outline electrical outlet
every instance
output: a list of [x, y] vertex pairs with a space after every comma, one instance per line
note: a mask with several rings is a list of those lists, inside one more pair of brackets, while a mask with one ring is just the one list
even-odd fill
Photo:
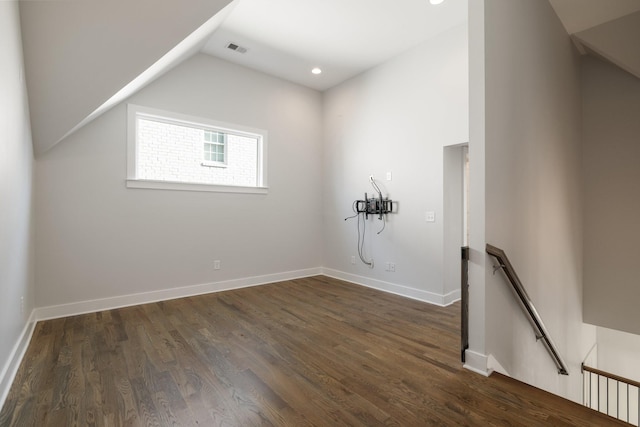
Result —
[[392, 181], [392, 172], [386, 172], [386, 180], [388, 181]]
[[221, 264], [220, 260], [214, 260], [214, 270], [220, 270], [221, 268]]
[[425, 221], [428, 222], [435, 222], [435, 212], [431, 211], [427, 211], [425, 214]]
[[356, 262], [355, 256], [351, 256], [351, 260], [350, 261], [353, 266]]
[[394, 272], [396, 271], [396, 267], [395, 263], [389, 263], [389, 270], [390, 272]]

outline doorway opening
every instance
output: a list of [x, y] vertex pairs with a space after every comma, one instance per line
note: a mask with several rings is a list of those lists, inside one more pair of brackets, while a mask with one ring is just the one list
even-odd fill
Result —
[[457, 145], [444, 147], [443, 184], [443, 234], [444, 293], [452, 301], [460, 299], [461, 281], [460, 256], [460, 247], [468, 245], [469, 231], [469, 205], [468, 201], [469, 195], [469, 167], [468, 144]]
[[451, 301], [461, 300], [461, 360], [465, 362], [465, 351], [468, 346], [468, 280], [467, 270], [469, 231], [469, 161], [468, 144], [444, 147], [443, 158], [443, 218], [444, 222], [443, 239], [444, 291]]

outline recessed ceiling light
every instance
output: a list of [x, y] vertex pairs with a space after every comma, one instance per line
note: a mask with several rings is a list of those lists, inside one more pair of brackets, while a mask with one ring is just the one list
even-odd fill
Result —
[[318, 67], [316, 67], [311, 70], [311, 72], [316, 75], [323, 73], [322, 72], [322, 70]]
[[430, 3], [433, 5], [437, 5], [443, 3], [444, 0], [430, 0]]

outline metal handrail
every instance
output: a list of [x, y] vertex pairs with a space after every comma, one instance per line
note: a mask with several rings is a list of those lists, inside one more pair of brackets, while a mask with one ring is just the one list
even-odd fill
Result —
[[486, 252], [498, 260], [500, 266], [494, 267], [494, 272], [500, 269], [502, 269], [511, 284], [521, 306], [527, 315], [527, 317], [534, 331], [537, 340], [542, 340], [542, 341], [557, 367], [559, 374], [565, 375], [569, 375], [567, 367], [550, 337], [543, 322], [523, 286], [508, 258], [503, 250], [487, 243]]
[[640, 389], [640, 382], [636, 381], [614, 374], [588, 366], [583, 363], [581, 366], [582, 372], [586, 371], [604, 377], [633, 386]]

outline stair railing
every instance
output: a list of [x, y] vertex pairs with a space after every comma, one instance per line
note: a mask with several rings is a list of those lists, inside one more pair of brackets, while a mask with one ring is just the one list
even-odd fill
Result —
[[502, 270], [511, 284], [514, 292], [534, 331], [537, 340], [542, 341], [544, 345], [557, 367], [559, 374], [568, 375], [568, 370], [566, 365], [549, 335], [544, 324], [522, 284], [508, 258], [503, 250], [488, 244], [486, 244], [486, 252], [496, 258], [499, 264], [498, 266], [494, 266], [494, 275], [497, 270]]
[[640, 421], [640, 382], [629, 379], [588, 366], [583, 363], [581, 368], [583, 375], [583, 405], [633, 425], [638, 426]]

